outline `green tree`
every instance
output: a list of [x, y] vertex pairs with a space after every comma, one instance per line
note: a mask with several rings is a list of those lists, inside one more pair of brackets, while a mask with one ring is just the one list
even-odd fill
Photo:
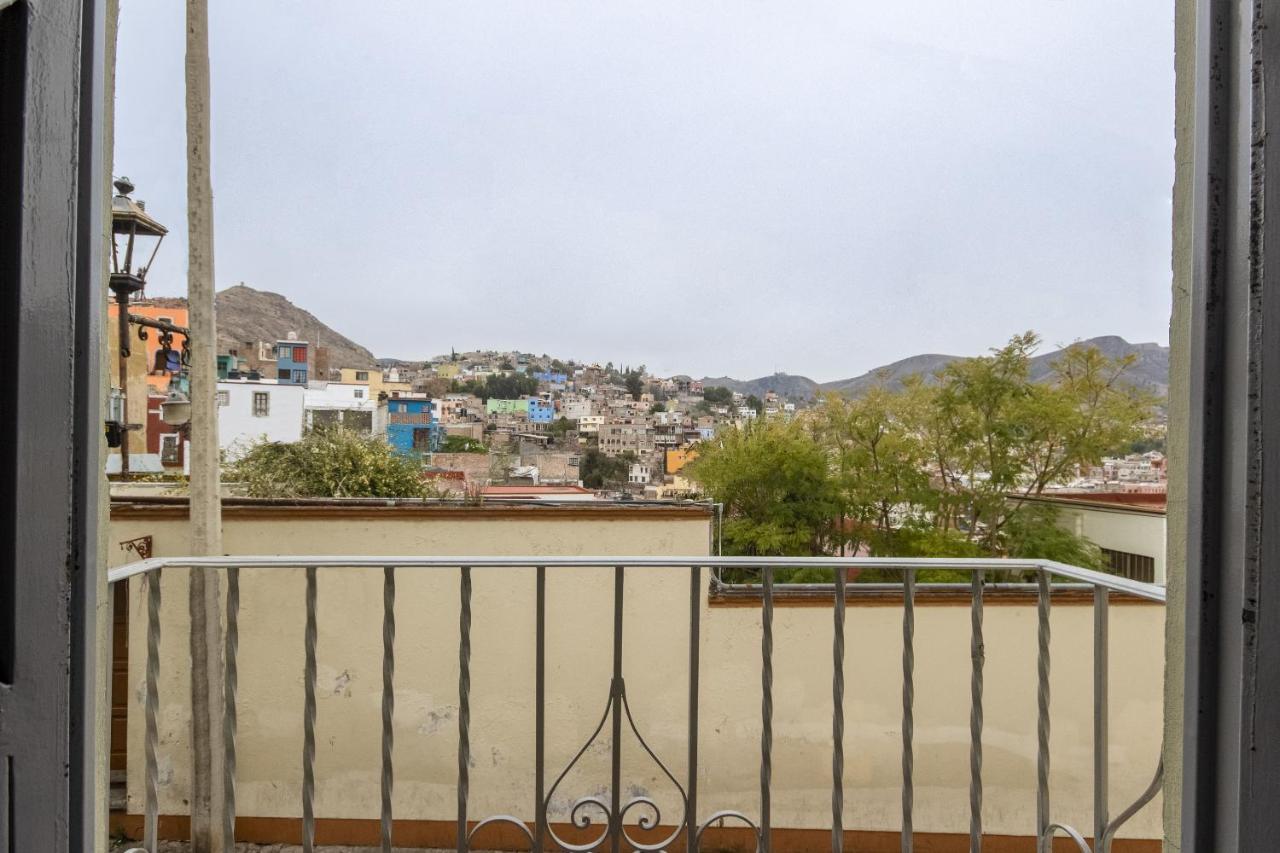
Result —
[[627, 484], [630, 466], [636, 458], [632, 452], [626, 452], [613, 458], [596, 448], [590, 448], [583, 455], [580, 461], [580, 477], [585, 488], [598, 489], [615, 488]]
[[906, 392], [914, 397], [918, 420], [911, 426], [923, 438], [940, 483], [934, 517], [939, 527], [960, 529], [990, 553], [1002, 553], [1003, 527], [1025, 509], [1026, 499], [1041, 494], [1048, 485], [1065, 480], [1081, 467], [1097, 464], [1110, 449], [1135, 439], [1152, 410], [1152, 399], [1124, 380], [1132, 358], [1109, 359], [1094, 347], [1079, 345], [1067, 348], [1052, 365], [1048, 379], [1037, 383], [1030, 380], [1030, 359], [1040, 339], [1029, 331], [988, 356], [951, 362], [939, 375], [933, 387], [918, 381], [909, 384]]
[[553, 438], [557, 440], [562, 440], [566, 434], [574, 429], [574, 425], [572, 421], [563, 416], [550, 423], [547, 429], [548, 434]]
[[709, 403], [717, 405], [730, 405], [733, 400], [733, 392], [728, 388], [721, 386], [710, 386], [703, 389], [703, 399]]
[[901, 533], [903, 520], [916, 520], [933, 501], [924, 446], [909, 425], [913, 418], [910, 396], [890, 390], [884, 379], [855, 401], [832, 394], [826, 396], [809, 421], [817, 440], [827, 449], [838, 494], [838, 541], [842, 553], [855, 554], [864, 545], [880, 553], [896, 554], [909, 545]]
[[757, 415], [762, 415], [764, 411], [764, 405], [761, 399], [753, 394], [749, 394], [745, 400], [745, 405], [749, 408], [755, 411]]
[[[1087, 567], [1102, 567], [1099, 549], [1058, 524], [1054, 513], [1032, 499], [1050, 485], [1070, 478], [1080, 467], [1096, 464], [1110, 449], [1135, 440], [1151, 413], [1152, 399], [1124, 381], [1130, 359], [1110, 359], [1091, 346], [1066, 348], [1040, 382], [1031, 380], [1031, 359], [1039, 339], [1028, 332], [987, 356], [953, 362], [929, 381], [912, 376], [893, 388], [886, 378], [855, 401], [829, 396], [814, 410], [790, 425], [755, 422], [744, 429], [727, 430], [703, 446], [703, 456], [686, 469], [712, 498], [725, 504], [724, 540], [729, 554], [863, 554], [885, 556], [968, 557], [984, 555], [1045, 558]], [[920, 580], [963, 580], [965, 576], [943, 570], [919, 573]], [[898, 580], [901, 573], [865, 571], [861, 580]]]
[[260, 440], [249, 445], [245, 452], [227, 466], [228, 479], [240, 483], [251, 497], [278, 498], [314, 497], [436, 497], [436, 490], [422, 478], [422, 464], [419, 457], [399, 455], [382, 439], [357, 433], [338, 426], [326, 426], [308, 431], [299, 442], [289, 443]]
[[450, 453], [487, 453], [488, 449], [483, 442], [466, 436], [454, 435], [445, 435], [439, 452]]
[[623, 382], [628, 392], [634, 401], [639, 401], [642, 395], [644, 388], [644, 379], [645, 367], [642, 365], [635, 369], [627, 368], [623, 374]]
[[826, 450], [798, 423], [758, 422], [741, 429], [726, 429], [713, 440], [699, 445], [699, 456], [684, 470], [700, 484], [703, 492], [724, 505], [723, 539], [726, 553], [745, 555], [818, 555], [827, 553], [833, 519], [838, 515], [839, 497]]
[[487, 377], [482, 383], [473, 381], [464, 386], [464, 390], [479, 397], [485, 401], [492, 399], [516, 399], [535, 394], [538, 387], [537, 379], [529, 375], [518, 373], [494, 374]]

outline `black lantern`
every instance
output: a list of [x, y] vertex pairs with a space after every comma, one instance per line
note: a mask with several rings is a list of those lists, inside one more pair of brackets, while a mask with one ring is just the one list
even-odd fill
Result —
[[[117, 192], [112, 201], [112, 269], [109, 286], [119, 299], [144, 290], [146, 274], [167, 231], [165, 227], [151, 217], [146, 211], [144, 202], [134, 200], [129, 195], [136, 188], [127, 177], [122, 177], [113, 182]], [[146, 252], [145, 264], [141, 259]]]
[[[128, 423], [126, 402], [129, 358], [131, 354], [129, 327], [134, 320], [128, 312], [130, 297], [144, 290], [146, 275], [167, 229], [146, 212], [144, 203], [129, 197], [135, 188], [129, 178], [121, 177], [113, 183], [118, 193], [112, 198], [112, 268], [108, 283], [118, 308], [119, 378], [120, 407], [106, 423], [108, 445], [120, 448], [122, 478], [128, 478], [130, 472], [129, 463], [128, 431], [142, 428], [142, 424]], [[137, 318], [139, 326], [152, 325], [163, 329], [167, 324]], [[180, 405], [172, 411], [178, 413]]]

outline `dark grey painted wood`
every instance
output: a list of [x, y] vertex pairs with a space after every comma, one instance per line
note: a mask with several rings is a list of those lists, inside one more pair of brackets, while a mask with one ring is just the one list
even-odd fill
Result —
[[1265, 445], [1280, 453], [1280, 283], [1269, 255], [1280, 252], [1280, 175], [1268, 183], [1265, 162], [1280, 163], [1279, 141], [1265, 133], [1267, 121], [1280, 121], [1278, 4], [1200, 0], [1197, 20], [1193, 275], [1190, 394], [1185, 702], [1182, 837], [1184, 851], [1271, 850], [1280, 826], [1280, 668], [1280, 600], [1276, 588], [1280, 561], [1280, 476], [1263, 466]]
[[2, 186], [12, 191], [0, 197], [0, 346], [7, 374], [0, 459], [0, 571], [8, 590], [0, 621], [8, 626], [0, 688], [0, 767], [7, 763], [7, 850], [76, 851], [93, 849], [94, 692], [91, 618], [96, 584], [96, 483], [101, 475], [98, 369], [101, 203], [101, 17], [92, 0], [19, 0], [4, 7], [5, 55], [0, 58], [1, 128], [19, 147], [5, 146]]

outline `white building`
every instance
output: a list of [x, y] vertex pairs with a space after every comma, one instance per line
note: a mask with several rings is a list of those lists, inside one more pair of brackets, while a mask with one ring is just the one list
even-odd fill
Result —
[[592, 416], [592, 404], [590, 400], [583, 399], [563, 400], [562, 416], [571, 421], [581, 421]]
[[1041, 497], [1029, 500], [1054, 506], [1058, 510], [1057, 523], [1101, 548], [1110, 570], [1133, 579], [1160, 584], [1166, 584], [1166, 506], [1162, 495], [1129, 494], [1121, 492], [1099, 492], [1067, 494], [1047, 493]]
[[313, 381], [307, 385], [304, 396], [305, 424], [308, 428], [325, 423], [338, 423], [361, 432], [369, 432], [372, 427], [372, 414], [378, 402], [371, 398], [369, 386], [363, 384], [335, 382]]
[[629, 484], [646, 485], [650, 482], [651, 474], [650, 467], [647, 463], [637, 462], [630, 465], [628, 480]]
[[299, 385], [279, 384], [271, 380], [226, 380], [217, 382], [219, 447], [233, 457], [254, 441], [261, 439], [276, 442], [294, 442], [300, 440], [304, 429], [306, 387]]
[[603, 415], [590, 415], [578, 419], [578, 431], [583, 434], [593, 434], [598, 433], [606, 419]]

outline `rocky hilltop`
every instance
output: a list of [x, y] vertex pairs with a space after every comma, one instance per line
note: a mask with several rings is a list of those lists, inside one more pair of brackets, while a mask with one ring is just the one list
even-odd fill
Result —
[[[285, 296], [273, 292], [257, 290], [242, 283], [216, 293], [217, 339], [218, 351], [223, 352], [240, 347], [247, 341], [274, 341], [284, 339], [291, 332], [296, 332], [299, 338], [324, 347], [329, 351], [329, 365], [336, 367], [371, 367], [375, 365], [375, 357], [368, 349], [337, 332], [307, 311], [295, 305]], [[150, 301], [154, 303], [185, 307], [185, 298], [159, 298]]]

